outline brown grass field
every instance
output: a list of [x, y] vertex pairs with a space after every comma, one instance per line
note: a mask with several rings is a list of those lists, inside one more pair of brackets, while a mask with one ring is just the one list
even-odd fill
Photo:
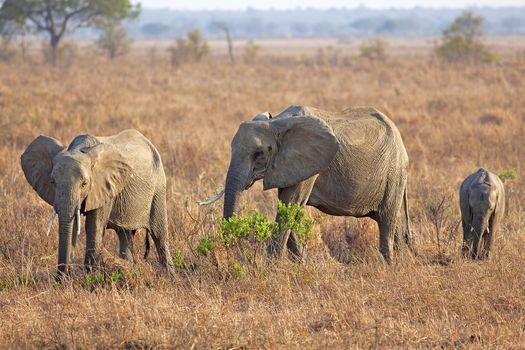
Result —
[[[349, 57], [336, 65], [315, 63], [315, 49], [308, 58], [262, 56], [256, 64], [231, 66], [223, 56], [213, 56], [202, 62], [170, 67], [166, 51], [159, 50], [155, 59], [146, 53], [134, 53], [111, 62], [86, 50], [65, 67], [54, 69], [42, 63], [37, 54], [27, 63], [0, 63], [0, 348], [182, 348], [195, 349], [286, 348], [475, 348], [508, 349], [525, 347], [525, 84], [525, 60], [507, 52], [499, 64], [440, 64], [428, 54], [389, 57], [384, 63]], [[329, 217], [312, 208], [308, 210], [316, 221], [316, 238], [309, 246], [306, 262], [279, 261], [272, 265], [248, 266], [243, 270], [198, 256], [195, 248], [200, 237], [217, 229], [222, 211], [222, 200], [210, 207], [198, 207], [195, 202], [213, 195], [223, 184], [230, 156], [230, 141], [240, 122], [266, 109], [275, 114], [291, 104], [309, 105], [333, 111], [359, 105], [374, 106], [389, 115], [401, 131], [410, 159], [409, 198], [412, 227], [417, 240], [418, 258], [403, 250], [392, 264], [383, 263], [378, 251], [378, 231], [374, 222], [363, 219]], [[117, 258], [117, 236], [109, 230], [104, 239], [104, 263], [106, 274], [121, 272], [117, 280], [90, 282], [82, 268], [84, 232], [75, 252], [72, 278], [57, 286], [53, 279], [57, 258], [57, 222], [50, 236], [44, 235], [51, 210], [28, 185], [21, 170], [19, 158], [25, 147], [40, 133], [52, 136], [67, 144], [78, 134], [110, 135], [126, 128], [136, 128], [150, 138], [160, 151], [168, 179], [168, 204], [171, 250], [197, 266], [191, 270], [180, 268], [173, 278], [163, 274], [153, 253], [147, 262], [130, 263]], [[507, 211], [490, 260], [482, 262], [465, 261], [460, 255], [458, 187], [462, 179], [482, 165], [496, 173], [514, 168], [518, 178], [506, 181]], [[257, 208], [273, 217], [277, 201], [275, 191], [263, 192], [259, 183], [241, 196], [246, 210]], [[143, 230], [134, 241], [142, 251]]]

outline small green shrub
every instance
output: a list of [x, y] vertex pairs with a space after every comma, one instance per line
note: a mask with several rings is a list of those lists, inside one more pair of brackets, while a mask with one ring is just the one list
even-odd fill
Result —
[[103, 273], [90, 273], [85, 276], [85, 281], [86, 287], [90, 290], [96, 289], [98, 287], [104, 287], [106, 283], [105, 277]]
[[199, 242], [197, 248], [197, 252], [202, 256], [206, 257], [210, 255], [213, 251], [215, 247], [215, 243], [212, 237], [208, 236], [204, 236]]
[[208, 55], [210, 51], [209, 47], [208, 42], [203, 36], [199, 30], [194, 30], [194, 31], [187, 33], [187, 38], [176, 38], [176, 45], [168, 47], [168, 51], [170, 52], [172, 65], [175, 66], [187, 61], [199, 61]]
[[244, 277], [246, 275], [246, 271], [245, 267], [239, 264], [234, 264], [233, 268], [232, 268], [234, 276], [239, 279], [240, 278]]
[[[281, 224], [281, 228], [283, 231], [288, 229], [295, 233], [301, 244], [305, 244], [313, 236], [313, 221], [299, 204], [285, 204], [279, 201], [277, 213]], [[279, 230], [278, 230], [273, 234], [278, 234]]]
[[240, 239], [252, 239], [256, 242], [260, 242], [271, 237], [273, 232], [275, 232], [275, 223], [270, 223], [265, 215], [262, 215], [258, 210], [254, 210], [251, 216], [242, 216], [234, 215], [228, 219], [222, 221], [218, 237], [223, 245], [227, 247], [236, 245]]
[[511, 168], [509, 169], [505, 169], [500, 172], [498, 176], [503, 181], [501, 182], [505, 182], [507, 180], [515, 180], [517, 177], [517, 173], [515, 168]]
[[260, 47], [259, 45], [255, 44], [253, 40], [249, 40], [246, 45], [244, 49], [243, 61], [247, 64], [251, 64], [255, 63]]
[[386, 60], [386, 52], [388, 47], [388, 43], [384, 39], [378, 38], [373, 38], [363, 43], [360, 47], [360, 56], [367, 59], [372, 60]]
[[111, 273], [110, 278], [112, 283], [116, 283], [124, 281], [124, 275], [122, 272], [116, 271]]
[[279, 222], [270, 222], [269, 218], [255, 209], [249, 216], [235, 215], [222, 221], [218, 232], [213, 236], [206, 236], [201, 239], [197, 246], [197, 252], [204, 257], [210, 256], [218, 245], [226, 248], [239, 247], [242, 251], [242, 255], [250, 261], [254, 260], [258, 250], [262, 245], [266, 244], [271, 237], [277, 237], [281, 231], [288, 230], [292, 230], [300, 242], [304, 244], [313, 236], [313, 221], [299, 204], [285, 204], [279, 201], [277, 212], [279, 218]]

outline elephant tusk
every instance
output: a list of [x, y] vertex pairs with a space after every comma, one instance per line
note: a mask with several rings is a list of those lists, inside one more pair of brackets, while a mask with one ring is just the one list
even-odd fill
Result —
[[76, 213], [77, 228], [76, 233], [77, 237], [79, 236], [80, 232], [80, 228], [81, 224], [80, 219], [80, 210], [78, 209]]
[[55, 209], [53, 209], [52, 213], [47, 229], [47, 234], [45, 235], [49, 235], [51, 230], [54, 219], [55, 219], [56, 213]]
[[217, 194], [211, 198], [205, 201], [198, 201], [197, 203], [200, 205], [208, 205], [213, 203], [217, 201], [224, 195], [225, 191], [224, 189]]

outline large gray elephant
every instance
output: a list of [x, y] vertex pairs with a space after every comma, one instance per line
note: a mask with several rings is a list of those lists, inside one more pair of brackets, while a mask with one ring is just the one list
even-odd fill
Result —
[[[224, 218], [229, 218], [234, 213], [240, 192], [248, 188], [257, 180], [263, 179], [264, 190], [278, 188], [278, 198], [285, 203], [296, 203], [313, 206], [325, 213], [340, 216], [370, 217], [378, 223], [380, 234], [380, 251], [386, 260], [391, 259], [394, 243], [402, 239], [412, 248], [413, 240], [410, 231], [407, 196], [408, 156], [398, 129], [388, 117], [373, 108], [352, 108], [339, 112], [327, 112], [312, 107], [290, 106], [274, 118], [268, 113], [260, 114], [251, 121], [242, 123], [234, 137], [231, 146], [231, 160], [227, 174], [224, 195]], [[295, 257], [302, 258], [303, 248], [292, 232], [281, 232], [279, 237], [270, 242], [270, 252], [279, 256], [283, 255], [286, 247]], [[205, 204], [220, 199], [220, 194]]]
[[151, 142], [136, 130], [126, 130], [116, 135], [107, 137], [97, 137], [89, 135], [79, 135], [72, 141], [67, 149], [56, 139], [42, 135], [37, 137], [27, 148], [21, 157], [21, 165], [27, 180], [43, 200], [52, 205], [59, 218], [58, 277], [68, 272], [72, 240], [77, 236], [72, 234], [73, 226], [78, 233], [81, 213], [85, 215], [86, 247], [84, 263], [88, 269], [98, 266], [100, 262], [100, 242], [106, 227], [115, 230], [119, 235], [121, 256], [125, 255], [136, 229], [146, 228], [154, 241], [160, 263], [169, 270], [171, 259], [167, 243], [168, 230], [166, 206], [166, 179], [160, 155]]
[[499, 177], [481, 167], [478, 171], [468, 176], [462, 183], [460, 187], [460, 205], [462, 221], [463, 235], [463, 252], [465, 256], [475, 259], [483, 259], [488, 258], [493, 242], [494, 237], [497, 232], [505, 211], [505, 194], [503, 184]]

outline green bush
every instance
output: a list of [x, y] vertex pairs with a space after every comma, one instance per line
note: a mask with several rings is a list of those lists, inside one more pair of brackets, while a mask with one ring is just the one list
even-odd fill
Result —
[[475, 16], [471, 11], [465, 11], [461, 16], [457, 17], [454, 21], [448, 28], [444, 30], [443, 35], [442, 43], [436, 47], [436, 53], [439, 58], [452, 62], [467, 60], [471, 60], [483, 62], [496, 62], [498, 59], [494, 53], [480, 41], [483, 35], [482, 26], [484, 18], [480, 16]]
[[197, 248], [197, 252], [202, 256], [206, 257], [210, 255], [213, 251], [215, 247], [215, 243], [212, 237], [208, 236], [204, 236], [199, 242]]
[[299, 204], [284, 204], [279, 200], [277, 214], [279, 218], [279, 222], [272, 222], [264, 215], [257, 210], [252, 211], [251, 215], [245, 216], [235, 214], [231, 217], [222, 221], [218, 232], [213, 236], [206, 236], [201, 239], [197, 246], [197, 252], [201, 255], [206, 257], [210, 255], [218, 245], [227, 248], [237, 247], [246, 243], [256, 250], [260, 246], [265, 243], [272, 237], [277, 237], [280, 231], [288, 230], [292, 230], [303, 245], [313, 236], [313, 221]]
[[259, 211], [254, 210], [251, 216], [239, 216], [235, 214], [231, 217], [222, 221], [218, 237], [220, 241], [224, 246], [228, 247], [236, 245], [240, 239], [253, 239], [256, 243], [271, 237], [272, 233], [275, 232], [275, 223], [270, 223], [267, 217], [263, 215]]
[[378, 38], [373, 38], [363, 43], [360, 47], [360, 56], [372, 60], [386, 60], [386, 52], [388, 47], [388, 43], [384, 39]]
[[500, 172], [498, 176], [504, 182], [507, 180], [514, 180], [517, 178], [517, 174], [516, 169], [512, 168], [510, 169], [505, 169]]
[[[305, 244], [313, 236], [313, 221], [299, 204], [285, 204], [279, 201], [278, 206], [278, 210], [277, 212], [282, 230], [289, 230], [293, 231], [301, 244]], [[278, 234], [279, 230], [275, 230], [274, 234]]]

